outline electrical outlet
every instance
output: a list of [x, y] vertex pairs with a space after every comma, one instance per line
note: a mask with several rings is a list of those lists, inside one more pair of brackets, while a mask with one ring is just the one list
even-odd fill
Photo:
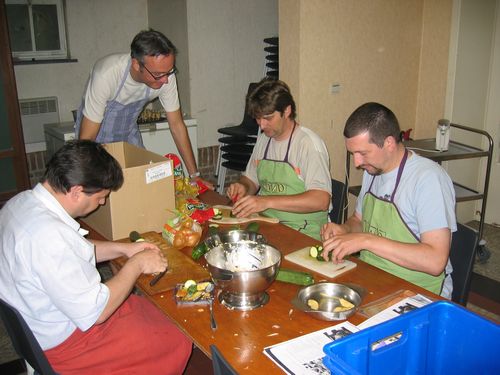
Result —
[[331, 86], [330, 90], [332, 94], [334, 94], [339, 93], [341, 89], [341, 85], [338, 83], [333, 83]]

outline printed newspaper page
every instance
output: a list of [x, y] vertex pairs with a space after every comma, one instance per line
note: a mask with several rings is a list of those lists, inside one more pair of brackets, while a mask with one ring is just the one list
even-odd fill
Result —
[[334, 326], [299, 337], [294, 339], [265, 348], [264, 353], [270, 358], [283, 370], [288, 374], [293, 375], [320, 374], [330, 374], [330, 372], [323, 364], [322, 359], [325, 355], [322, 348], [327, 344], [355, 332], [359, 331], [358, 327], [346, 321]]

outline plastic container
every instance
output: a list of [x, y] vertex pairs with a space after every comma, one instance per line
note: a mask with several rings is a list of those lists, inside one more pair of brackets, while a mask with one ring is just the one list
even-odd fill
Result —
[[332, 374], [451, 374], [500, 374], [500, 326], [451, 302], [440, 301], [410, 312], [394, 319], [366, 329], [325, 345], [323, 349], [327, 356], [323, 359], [325, 366], [329, 368]]

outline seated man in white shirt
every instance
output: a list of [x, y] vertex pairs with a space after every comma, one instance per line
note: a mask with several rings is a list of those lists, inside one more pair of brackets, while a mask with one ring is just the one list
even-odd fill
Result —
[[[110, 192], [119, 189], [123, 183], [123, 175], [119, 164], [100, 144], [87, 140], [68, 142], [49, 161], [43, 180], [34, 189], [21, 192], [6, 203], [0, 212], [0, 298], [18, 310], [34, 334], [55, 372], [63, 374], [93, 374], [97, 373], [118, 374], [132, 373], [143, 374], [181, 374], [191, 353], [192, 343], [155, 307], [144, 298], [129, 294], [141, 273], [151, 274], [164, 271], [168, 265], [165, 257], [157, 246], [146, 242], [122, 243], [88, 240], [80, 234], [80, 224], [74, 219], [88, 214], [104, 204]], [[129, 259], [121, 270], [106, 283], [102, 283], [95, 263], [116, 258], [124, 255]]]

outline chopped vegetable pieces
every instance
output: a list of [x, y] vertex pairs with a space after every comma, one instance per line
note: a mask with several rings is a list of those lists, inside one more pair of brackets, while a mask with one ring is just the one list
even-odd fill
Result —
[[312, 310], [318, 310], [319, 308], [319, 304], [316, 300], [312, 299], [308, 299], [307, 304]]

